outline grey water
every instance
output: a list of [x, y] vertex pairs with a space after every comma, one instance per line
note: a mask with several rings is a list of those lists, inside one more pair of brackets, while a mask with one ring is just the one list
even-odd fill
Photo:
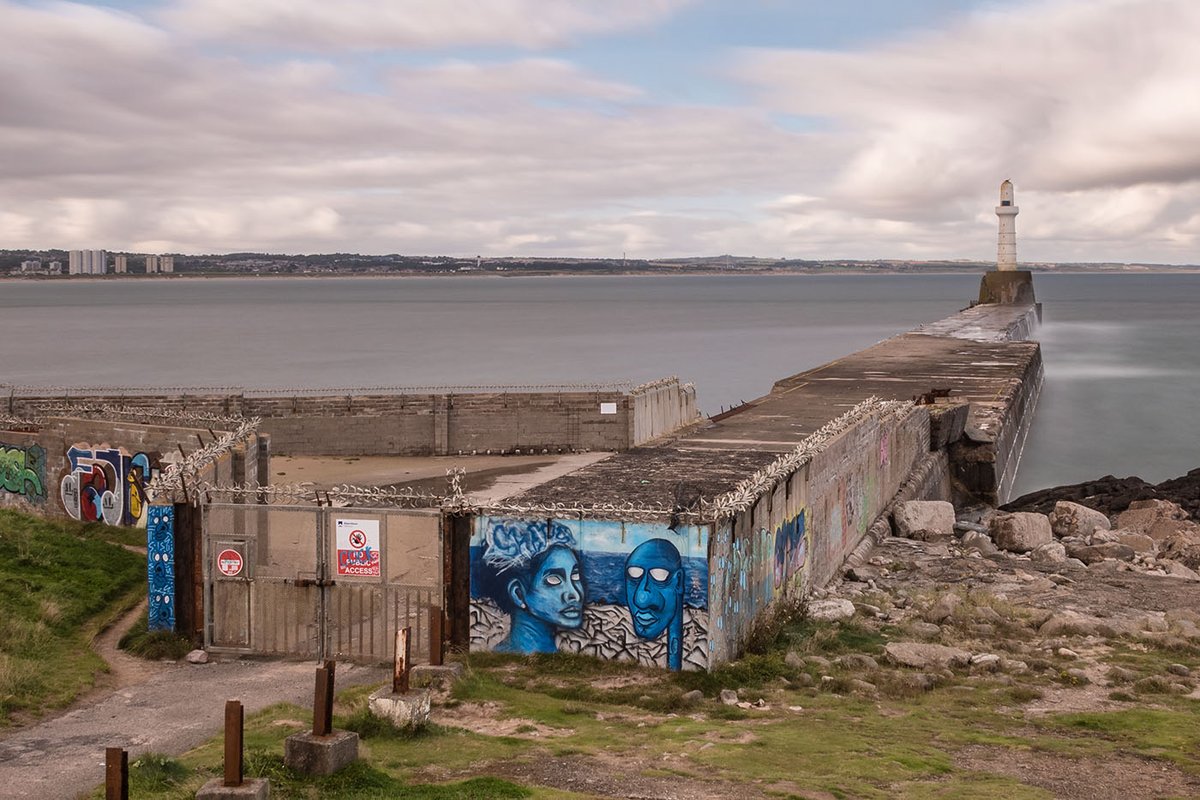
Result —
[[[841, 275], [837, 276], [513, 277], [3, 281], [0, 289], [0, 383], [47, 386], [142, 386], [287, 388], [641, 382], [673, 374], [696, 384], [700, 407], [708, 414], [764, 394], [777, 379], [824, 363], [964, 307], [979, 289], [976, 275]], [[1195, 427], [1200, 411], [1200, 274], [1038, 275], [1034, 284], [1046, 311], [1042, 332], [1047, 379], [1018, 480], [1017, 492], [1112, 474], [1163, 480], [1198, 466]]]

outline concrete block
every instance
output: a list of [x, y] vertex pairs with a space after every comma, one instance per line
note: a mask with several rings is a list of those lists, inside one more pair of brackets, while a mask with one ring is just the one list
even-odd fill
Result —
[[317, 736], [308, 731], [290, 735], [285, 741], [284, 758], [286, 765], [295, 770], [310, 775], [330, 775], [354, 762], [358, 756], [358, 733], [346, 731], [335, 731], [327, 736]]
[[199, 800], [214, 800], [222, 798], [234, 798], [246, 800], [267, 800], [270, 796], [269, 781], [265, 779], [245, 779], [240, 787], [224, 787], [222, 778], [215, 778], [204, 784], [195, 796]]
[[1032, 276], [1031, 271], [1019, 270], [1007, 271], [992, 270], [985, 273], [982, 279], [979, 298], [979, 304], [1033, 304], [1035, 300]]
[[929, 406], [930, 419], [930, 450], [939, 450], [960, 439], [964, 434], [969, 415], [970, 403], [958, 403], [951, 405], [935, 405]]
[[385, 686], [369, 695], [369, 709], [374, 716], [387, 720], [397, 729], [420, 729], [428, 723], [430, 712], [430, 693], [426, 690], [415, 690], [405, 694], [394, 694], [390, 687]]

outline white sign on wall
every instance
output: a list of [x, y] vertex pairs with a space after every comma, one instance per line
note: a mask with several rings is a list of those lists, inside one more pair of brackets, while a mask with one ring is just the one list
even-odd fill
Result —
[[372, 577], [381, 577], [379, 520], [335, 519], [337, 576]]
[[617, 414], [617, 403], [613, 402], [602, 402], [600, 405], [600, 415], [613, 415]]

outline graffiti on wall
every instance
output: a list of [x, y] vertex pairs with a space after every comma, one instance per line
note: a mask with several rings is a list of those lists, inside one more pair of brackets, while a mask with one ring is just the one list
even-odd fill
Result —
[[0, 443], [0, 488], [7, 492], [24, 496], [28, 499], [37, 502], [45, 500], [45, 474], [46, 458], [44, 449], [36, 444], [25, 447]]
[[803, 592], [809, 551], [805, 509], [801, 509], [797, 515], [786, 521], [775, 530], [774, 585], [776, 592], [785, 592], [794, 582], [799, 584], [799, 591]]
[[708, 650], [707, 611], [708, 600], [707, 529], [700, 528], [669, 529], [665, 524], [479, 517], [471, 547], [472, 649], [525, 653], [570, 652], [678, 669], [706, 667]]
[[122, 448], [102, 447], [94, 448], [86, 444], [76, 444], [67, 450], [68, 469], [61, 482], [61, 500], [68, 515], [77, 520], [86, 522], [101, 521], [111, 525], [145, 525], [147, 500], [145, 488], [157, 470], [151, 456], [141, 452], [131, 455]]
[[173, 630], [175, 626], [175, 588], [174, 507], [170, 505], [149, 506], [146, 521], [147, 537], [148, 593], [148, 629], [153, 630]]

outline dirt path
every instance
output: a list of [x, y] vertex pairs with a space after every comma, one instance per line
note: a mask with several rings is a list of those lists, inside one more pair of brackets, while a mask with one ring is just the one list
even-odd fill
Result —
[[95, 687], [84, 694], [72, 707], [82, 707], [118, 689], [142, 682], [169, 667], [169, 662], [149, 661], [129, 654], [119, 648], [120, 639], [135, 625], [148, 606], [148, 599], [143, 599], [115, 623], [100, 633], [92, 643], [92, 648], [109, 666], [109, 672], [98, 676]]
[[[180, 754], [220, 732], [223, 722], [223, 705], [227, 699], [241, 699], [249, 714], [283, 701], [308, 706], [311, 702], [315, 665], [311, 662], [232, 661], [198, 666], [187, 664], [151, 664], [151, 674], [140, 676], [137, 669], [114, 668], [115, 681], [133, 680], [102, 698], [52, 719], [8, 734], [0, 741], [0, 798], [70, 798], [91, 790], [103, 781], [104, 747], [123, 747], [129, 751], [131, 761], [146, 752]], [[384, 670], [338, 664], [338, 687], [385, 681]]]

